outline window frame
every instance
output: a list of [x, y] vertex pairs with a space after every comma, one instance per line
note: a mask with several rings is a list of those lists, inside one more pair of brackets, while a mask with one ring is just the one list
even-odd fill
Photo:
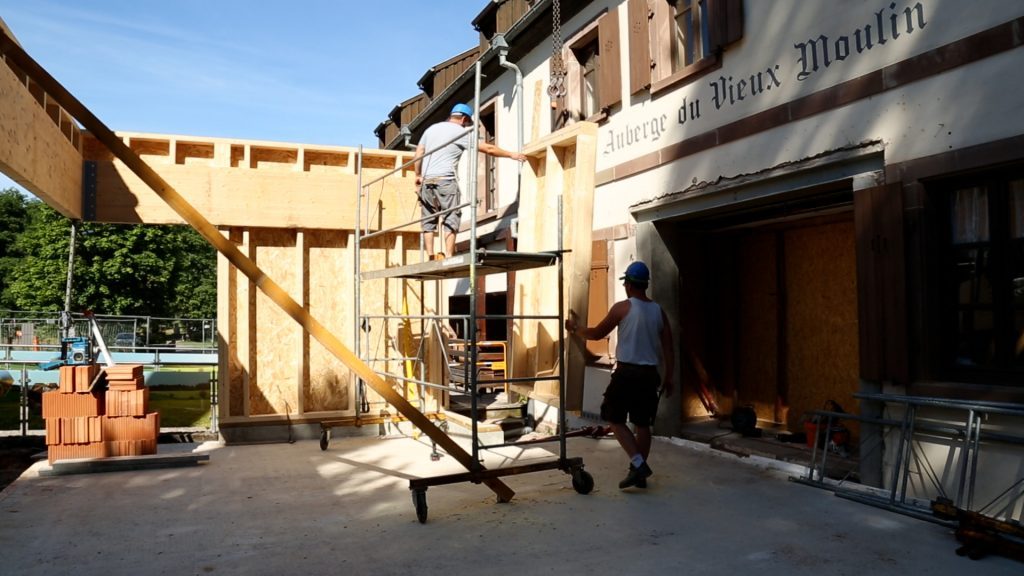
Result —
[[[721, 66], [723, 54], [726, 46], [741, 39], [743, 34], [743, 0], [628, 0], [629, 50], [629, 94], [636, 94], [647, 89], [652, 97], [691, 82]], [[704, 50], [701, 58], [682, 66], [674, 64], [677, 24], [676, 17], [679, 1], [703, 6], [703, 16], [699, 18], [703, 33], [701, 44]]]
[[[654, 95], [667, 89], [694, 80], [709, 71], [721, 65], [722, 47], [716, 46], [715, 29], [715, 20], [718, 16], [713, 8], [714, 4], [708, 0], [654, 0], [656, 6], [651, 18], [652, 34], [652, 44], [657, 43], [651, 50], [655, 55], [652, 64], [652, 79], [650, 91]], [[702, 31], [701, 40], [702, 52], [701, 57], [688, 64], [678, 66], [677, 58], [678, 6], [681, 2], [692, 3], [690, 11], [699, 6], [702, 13], [699, 17]]]
[[[555, 112], [553, 127], [557, 129], [577, 121], [587, 121], [599, 123], [607, 119], [614, 107], [621, 103], [621, 68], [618, 32], [618, 11], [605, 9], [568, 37], [563, 47], [562, 58], [566, 68], [566, 94], [558, 99], [558, 108]], [[584, 101], [586, 84], [584, 76], [586, 72], [588, 55], [594, 56], [593, 78], [596, 89], [593, 94], [595, 106], [593, 111], [585, 111]]]
[[[500, 178], [499, 163], [495, 157], [479, 152], [477, 187], [476, 193], [477, 199], [477, 220], [496, 215], [499, 206], [498, 185]], [[480, 105], [479, 116], [480, 121], [477, 127], [477, 133], [480, 140], [492, 144], [497, 144], [498, 122], [496, 98]]]
[[[1023, 335], [1017, 335], [1016, 314], [1024, 314], [1024, 305], [1014, 302], [1014, 273], [1024, 274], [1024, 262], [1014, 262], [1015, 254], [1024, 254], [1024, 231], [1016, 238], [1012, 237], [1011, 182], [1024, 182], [1024, 164], [1012, 167], [963, 175], [936, 181], [929, 186], [930, 197], [937, 207], [933, 233], [938, 249], [933, 257], [939, 294], [936, 308], [940, 329], [936, 339], [935, 369], [942, 378], [984, 384], [1022, 386], [1024, 374], [1024, 354], [1013, 349]], [[972, 189], [984, 189], [986, 197], [987, 238], [964, 239], [960, 241], [955, 238], [954, 203], [955, 194]], [[980, 312], [991, 314], [989, 345], [993, 348], [990, 359], [984, 363], [971, 363], [960, 360], [971, 352], [963, 350], [968, 333], [962, 329], [964, 314]], [[959, 270], [957, 254], [969, 250], [987, 250], [986, 275], [991, 302], [976, 301], [964, 302], [961, 293], [965, 286], [982, 288], [979, 283], [985, 278], [977, 274], [965, 280]], [[970, 330], [976, 337], [980, 330]]]

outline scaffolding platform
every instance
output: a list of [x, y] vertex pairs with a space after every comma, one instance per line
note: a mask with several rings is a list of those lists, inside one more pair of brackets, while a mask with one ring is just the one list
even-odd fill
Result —
[[427, 280], [440, 280], [470, 277], [471, 268], [475, 267], [475, 274], [479, 276], [553, 266], [557, 262], [558, 253], [544, 252], [535, 253], [479, 249], [474, 252], [459, 254], [443, 259], [362, 272], [360, 276], [361, 281], [392, 278]]

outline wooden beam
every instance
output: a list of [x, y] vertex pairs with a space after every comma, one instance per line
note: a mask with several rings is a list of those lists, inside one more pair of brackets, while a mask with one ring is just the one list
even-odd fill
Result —
[[[415, 408], [346, 347], [338, 338], [308, 313], [272, 279], [268, 276], [232, 242], [226, 238], [164, 179], [94, 115], [7, 36], [3, 33], [0, 37], [0, 50], [11, 57], [49, 92], [55, 95], [58, 102], [135, 174], [175, 210], [183, 220], [193, 227], [233, 265], [248, 278], [269, 298], [363, 380], [378, 394], [470, 471], [483, 470], [482, 466], [450, 437], [433, 424], [426, 415]], [[496, 494], [499, 502], [508, 502], [515, 492], [496, 477], [482, 481]]]
[[[216, 226], [354, 230], [357, 224], [355, 210], [361, 175], [364, 186], [412, 159], [412, 153], [363, 149], [361, 170], [358, 166], [359, 148], [137, 133], [117, 133], [118, 137], [189, 202], [198, 208]], [[185, 221], [119, 159], [92, 135], [85, 134], [85, 159], [97, 163], [96, 221], [122, 223], [180, 224]], [[408, 168], [365, 188], [372, 209], [380, 205], [390, 208], [371, 218], [371, 226], [393, 227], [416, 219], [418, 213], [413, 172]]]
[[[70, 219], [80, 219], [82, 214], [82, 157], [69, 138], [61, 131], [59, 110], [56, 123], [29, 89], [24, 77], [15, 73], [11, 66], [0, 63], [0, 127], [5, 143], [0, 148], [0, 170], [24, 188]], [[40, 91], [38, 95], [45, 103], [47, 95]], [[71, 134], [77, 134], [76, 128]]]

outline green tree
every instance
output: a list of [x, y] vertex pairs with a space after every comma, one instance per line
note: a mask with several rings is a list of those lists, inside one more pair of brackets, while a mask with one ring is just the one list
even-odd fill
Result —
[[28, 212], [28, 200], [14, 187], [0, 191], [0, 308], [11, 308], [7, 295], [7, 288], [12, 271], [16, 265], [18, 259], [13, 253], [15, 241], [27, 226]]
[[27, 202], [27, 224], [13, 244], [12, 256], [17, 257], [17, 262], [10, 272], [10, 278], [4, 294], [9, 307], [26, 310], [62, 310], [64, 302], [70, 223], [67, 219], [37, 199]]
[[187, 226], [176, 226], [167, 228], [168, 244], [175, 244], [175, 252], [178, 256], [172, 271], [170, 293], [173, 297], [171, 307], [176, 317], [192, 317], [211, 318], [216, 315], [217, 284], [216, 263], [216, 250], [192, 228]]
[[[213, 317], [216, 304], [216, 253], [193, 229], [182, 226], [155, 226], [82, 223], [78, 228], [72, 289], [72, 311], [88, 309], [100, 314], [123, 314], [180, 317]], [[63, 310], [66, 278], [70, 222], [43, 203], [36, 201], [29, 205], [29, 224], [15, 243], [15, 253], [21, 257], [7, 289], [14, 308], [37, 310]]]

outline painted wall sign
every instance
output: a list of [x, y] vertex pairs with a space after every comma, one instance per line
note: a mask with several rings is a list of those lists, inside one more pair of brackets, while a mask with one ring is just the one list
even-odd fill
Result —
[[829, 36], [823, 33], [810, 34], [806, 40], [793, 43], [792, 61], [757, 67], [753, 72], [738, 74], [721, 74], [699, 86], [701, 93], [684, 95], [674, 114], [674, 127], [667, 112], [656, 112], [640, 120], [626, 121], [624, 126], [610, 125], [602, 129], [604, 142], [601, 148], [603, 157], [632, 149], [640, 145], [658, 142], [672, 133], [695, 123], [717, 120], [714, 116], [731, 107], [782, 89], [788, 80], [804, 81], [830, 68], [865, 55], [870, 51], [884, 49], [900, 39], [924, 29], [929, 24], [923, 2], [901, 7], [895, 2], [891, 2], [864, 19], [869, 21], [847, 33]]

